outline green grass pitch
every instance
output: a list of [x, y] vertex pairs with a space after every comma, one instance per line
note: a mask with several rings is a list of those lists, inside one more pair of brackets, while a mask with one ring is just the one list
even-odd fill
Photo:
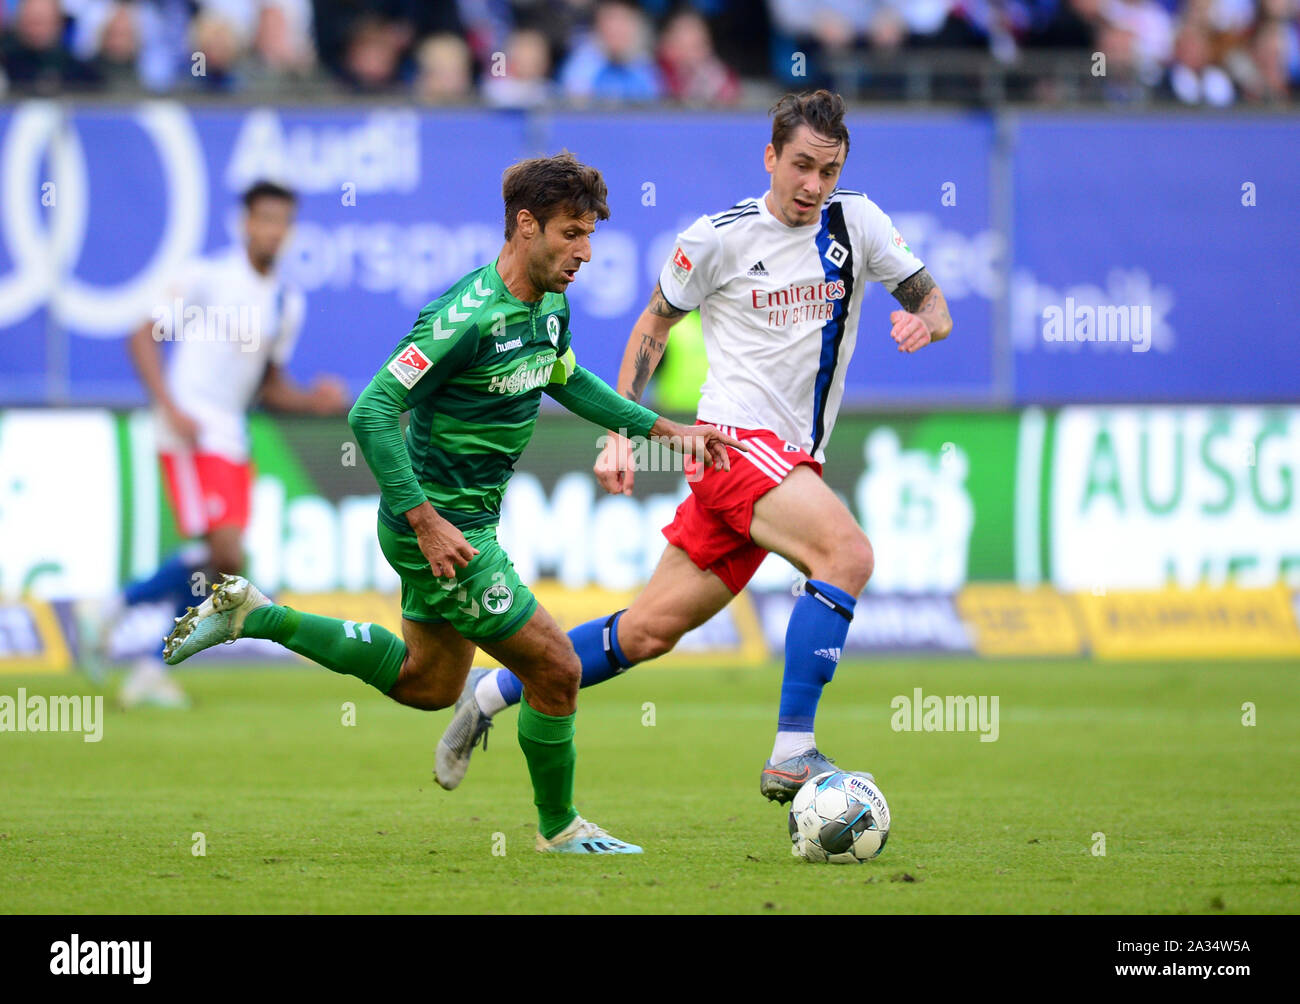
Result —
[[[644, 668], [582, 694], [578, 718], [578, 805], [583, 814], [648, 851], [642, 857], [542, 857], [532, 847], [535, 820], [512, 710], [504, 713], [460, 789], [447, 794], [431, 781], [432, 750], [451, 713], [403, 709], [353, 680], [320, 670], [199, 670], [177, 674], [196, 702], [190, 712], [106, 712], [104, 739], [96, 745], [69, 734], [0, 734], [0, 910], [7, 912], [338, 912], [1143, 913], [1296, 912], [1300, 907], [1300, 690], [1294, 663], [1110, 664], [1075, 661], [880, 660], [844, 662], [821, 704], [818, 741], [844, 767], [873, 771], [891, 804], [895, 824], [884, 854], [863, 866], [810, 865], [791, 858], [784, 810], [760, 798], [756, 783], [774, 728], [780, 669]], [[889, 700], [918, 688], [928, 695], [998, 695], [1001, 736], [982, 744], [975, 733], [893, 732]], [[0, 679], [0, 693], [85, 693], [80, 677]], [[1242, 725], [1244, 702], [1254, 703], [1257, 725]], [[356, 725], [341, 724], [347, 701], [355, 702]], [[203, 834], [206, 855], [192, 854], [196, 832]]]

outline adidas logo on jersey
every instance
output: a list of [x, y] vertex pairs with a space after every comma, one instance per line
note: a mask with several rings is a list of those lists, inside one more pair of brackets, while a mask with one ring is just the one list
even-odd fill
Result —
[[825, 658], [837, 663], [840, 659], [841, 655], [841, 648], [835, 647], [833, 648], [823, 648], [815, 650], [814, 655]]
[[748, 270], [747, 275], [751, 277], [768, 277], [769, 275], [761, 259]]

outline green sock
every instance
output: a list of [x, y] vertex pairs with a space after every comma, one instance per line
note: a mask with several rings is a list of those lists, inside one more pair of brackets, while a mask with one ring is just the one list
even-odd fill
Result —
[[539, 816], [539, 829], [544, 838], [550, 839], [565, 829], [578, 815], [573, 803], [574, 779], [576, 764], [576, 747], [574, 741], [576, 712], [565, 716], [551, 716], [533, 709], [524, 696], [518, 716], [518, 740], [527, 762]]
[[396, 683], [406, 654], [403, 640], [379, 625], [346, 621], [298, 611], [274, 604], [251, 611], [244, 624], [242, 636], [270, 639], [334, 672], [351, 675], [387, 694]]

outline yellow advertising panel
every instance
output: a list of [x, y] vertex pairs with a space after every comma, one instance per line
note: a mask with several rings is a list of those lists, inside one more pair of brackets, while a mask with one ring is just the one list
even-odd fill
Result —
[[1078, 618], [1070, 598], [1049, 587], [1025, 589], [1013, 584], [993, 583], [978, 583], [965, 586], [959, 593], [956, 600], [958, 613], [971, 629], [976, 653], [985, 656], [1067, 656], [1080, 654], [1084, 646]]
[[1283, 586], [1261, 589], [1220, 588], [1174, 589], [1145, 592], [1078, 593], [1076, 597], [1095, 656], [1102, 658], [1219, 658], [1300, 656], [1300, 633], [1289, 591]]
[[0, 604], [0, 673], [66, 673], [71, 667], [71, 658], [57, 617], [52, 606], [45, 601], [24, 601]]

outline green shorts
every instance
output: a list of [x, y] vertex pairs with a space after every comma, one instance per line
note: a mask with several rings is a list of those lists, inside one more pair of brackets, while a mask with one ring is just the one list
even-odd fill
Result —
[[518, 576], [507, 554], [497, 541], [495, 525], [463, 531], [467, 541], [479, 552], [464, 569], [457, 569], [455, 577], [443, 578], [435, 577], [414, 536], [397, 533], [380, 520], [378, 534], [382, 553], [401, 578], [401, 610], [404, 618], [423, 623], [448, 623], [467, 640], [489, 642], [507, 638], [522, 628], [538, 606], [536, 598]]

